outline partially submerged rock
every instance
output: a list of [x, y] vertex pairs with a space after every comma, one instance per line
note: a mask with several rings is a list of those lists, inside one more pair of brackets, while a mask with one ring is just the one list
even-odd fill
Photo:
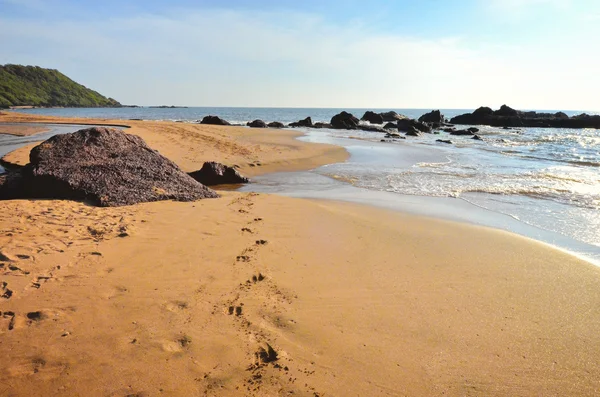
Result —
[[205, 185], [211, 186], [225, 184], [237, 184], [248, 183], [249, 179], [243, 176], [235, 169], [217, 162], [205, 162], [200, 170], [189, 173], [190, 176], [195, 180]]
[[207, 115], [209, 116], [206, 116], [202, 119], [201, 124], [218, 125], [231, 125], [229, 122], [217, 116]]
[[30, 164], [8, 175], [0, 190], [0, 199], [29, 198], [45, 198], [83, 200], [99, 206], [120, 206], [160, 200], [192, 201], [201, 199], [218, 197], [217, 193], [196, 181], [184, 172], [174, 163], [147, 146], [143, 139], [114, 128], [95, 127], [68, 134], [57, 135], [30, 150]]

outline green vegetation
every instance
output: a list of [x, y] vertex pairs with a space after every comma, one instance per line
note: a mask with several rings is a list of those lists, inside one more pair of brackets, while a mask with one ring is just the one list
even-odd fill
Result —
[[94, 91], [89, 89], [82, 85], [75, 82], [57, 70], [41, 68], [36, 66], [8, 65], [0, 66], [0, 108], [6, 108], [12, 106], [38, 106], [87, 107], [118, 107], [122, 104], [111, 98], [107, 98]]

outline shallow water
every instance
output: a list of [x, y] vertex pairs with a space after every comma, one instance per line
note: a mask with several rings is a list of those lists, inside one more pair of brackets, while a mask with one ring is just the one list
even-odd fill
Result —
[[[4, 123], [0, 125], [0, 132], [2, 132], [1, 126], [4, 125], [12, 125], [39, 126], [49, 129], [49, 131], [28, 136], [20, 136], [5, 134], [0, 134], [0, 158], [10, 152], [28, 144], [45, 140], [55, 135], [73, 132], [85, 128], [89, 128], [93, 126], [87, 125], [63, 124], [56, 124], [22, 123], [15, 124], [11, 123]], [[0, 164], [0, 174], [6, 171]]]

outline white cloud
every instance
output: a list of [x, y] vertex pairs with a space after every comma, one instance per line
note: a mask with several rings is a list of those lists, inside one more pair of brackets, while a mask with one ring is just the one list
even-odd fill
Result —
[[358, 23], [350, 26], [333, 26], [318, 16], [287, 12], [255, 13], [212, 10], [200, 12], [180, 12], [167, 15], [142, 15], [132, 18], [89, 21], [14, 20], [0, 18], [0, 39], [4, 44], [0, 62], [27, 63], [56, 68], [78, 81], [125, 103], [138, 104], [166, 104], [223, 106], [386, 107], [455, 107], [498, 106], [504, 103], [523, 108], [580, 108], [595, 100], [591, 94], [600, 90], [600, 84], [593, 69], [600, 61], [599, 55], [589, 51], [583, 57], [584, 42], [579, 44], [582, 48], [562, 48], [560, 58], [544, 48], [483, 47], [461, 37], [445, 37], [434, 39], [377, 34]]

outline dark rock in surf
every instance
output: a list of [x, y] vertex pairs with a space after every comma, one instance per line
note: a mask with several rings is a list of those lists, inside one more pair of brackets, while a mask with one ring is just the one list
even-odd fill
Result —
[[231, 125], [229, 122], [217, 116], [207, 115], [209, 116], [206, 116], [202, 119], [201, 124], [216, 125], [223, 125], [221, 126]]
[[471, 136], [475, 134], [469, 130], [465, 129], [463, 130], [457, 130], [450, 132], [450, 135], [460, 136], [464, 136], [466, 135]]
[[480, 140], [478, 141], [484, 140], [478, 135], [474, 135], [471, 139], [476, 140]]
[[396, 124], [399, 131], [410, 131], [413, 129], [423, 132], [431, 132], [431, 127], [425, 123], [420, 122], [416, 120], [405, 118], [407, 119], [398, 120]]
[[416, 137], [421, 136], [421, 135], [420, 131], [419, 131], [413, 127], [411, 130], [407, 131], [406, 131], [405, 135], [407, 136], [411, 136]]
[[372, 124], [383, 124], [384, 121], [382, 115], [371, 111], [368, 111], [364, 113], [360, 120], [367, 121]]
[[326, 128], [330, 129], [332, 128], [331, 124], [327, 123], [319, 122], [313, 124], [313, 128], [321, 129], [322, 128]]
[[448, 144], [453, 144], [453, 142], [449, 140], [447, 140], [437, 139], [436, 142]]
[[289, 124], [289, 127], [313, 127], [313, 123], [311, 117], [307, 117], [307, 118], [303, 120], [299, 120], [298, 122], [293, 122]]
[[393, 122], [407, 118], [406, 116], [400, 115], [394, 111], [390, 111], [386, 112], [383, 112], [379, 114], [382, 116], [383, 122]]
[[101, 127], [95, 127], [68, 134], [57, 135], [34, 147], [30, 153], [30, 163], [8, 178], [3, 185], [1, 198], [38, 198], [84, 200], [99, 206], [120, 206], [153, 201], [165, 200], [188, 201], [218, 197], [217, 193], [196, 181], [180, 169], [177, 165], [149, 147], [139, 136], [127, 134], [118, 129]]
[[398, 128], [397, 124], [390, 122], [389, 122], [385, 124], [383, 128], [386, 129], [398, 129]]
[[357, 129], [359, 122], [358, 118], [355, 117], [350, 113], [344, 111], [332, 117], [331, 121], [330, 123], [333, 129], [346, 129], [350, 130]]
[[593, 128], [600, 129], [600, 115], [591, 116], [584, 113], [576, 116], [570, 117], [563, 112], [549, 113], [530, 111], [519, 111], [509, 107], [504, 104], [501, 108], [495, 111], [487, 107], [480, 107], [472, 113], [463, 114], [452, 118], [451, 122], [456, 124], [471, 125], [487, 125], [506, 128], [515, 127], [533, 127], [556, 128]]
[[259, 119], [252, 121], [247, 123], [247, 126], [251, 128], [267, 128], [267, 124], [263, 121]]
[[283, 123], [274, 121], [276, 122], [271, 122], [266, 125], [270, 128], [283, 128], [286, 126]]
[[467, 128], [467, 130], [473, 133], [475, 133], [479, 132], [479, 128], [473, 127], [469, 127], [471, 128]]
[[215, 162], [205, 162], [200, 170], [189, 173], [190, 176], [195, 180], [205, 185], [209, 186], [225, 184], [239, 184], [248, 183], [249, 179], [241, 175], [238, 171], [231, 167]]
[[421, 116], [418, 120], [419, 122], [428, 123], [436, 123], [440, 125], [444, 123], [445, 119], [443, 114], [441, 114], [440, 110], [434, 110]]

